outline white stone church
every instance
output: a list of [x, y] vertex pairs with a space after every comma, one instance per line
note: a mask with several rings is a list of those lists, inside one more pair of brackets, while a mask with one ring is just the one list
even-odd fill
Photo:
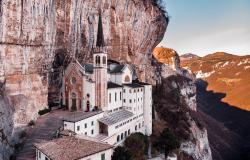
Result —
[[[73, 60], [66, 69], [63, 74], [63, 83], [61, 91], [62, 103], [68, 110], [72, 111], [72, 115], [68, 117], [64, 117], [63, 124], [64, 131], [67, 131], [73, 133], [80, 139], [85, 139], [114, 146], [120, 145], [129, 135], [136, 132], [140, 132], [148, 136], [152, 135], [152, 86], [146, 83], [133, 81], [134, 76], [135, 74], [133, 68], [127, 64], [120, 64], [114, 61], [108, 61], [108, 54], [104, 42], [101, 16], [100, 14], [99, 19], [96, 48], [95, 46], [93, 53], [93, 64], [89, 64], [85, 63], [81, 64], [77, 60]], [[111, 156], [106, 156], [106, 160], [111, 159]], [[38, 152], [40, 151], [38, 146]]]

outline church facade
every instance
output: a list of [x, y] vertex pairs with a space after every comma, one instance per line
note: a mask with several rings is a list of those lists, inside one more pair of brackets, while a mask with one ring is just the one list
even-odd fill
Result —
[[149, 136], [152, 134], [152, 86], [149, 84], [137, 81], [133, 81], [134, 74], [135, 74], [132, 66], [128, 64], [120, 64], [117, 62], [110, 60], [108, 62], [108, 54], [104, 42], [102, 27], [101, 14], [99, 18], [97, 38], [97, 42], [93, 52], [93, 63], [79, 63], [76, 59], [71, 62], [63, 73], [63, 83], [61, 91], [62, 99], [62, 103], [68, 110], [76, 112], [73, 117], [65, 117], [64, 122], [64, 130], [69, 130], [79, 135], [83, 135], [89, 137], [114, 145], [119, 145], [126, 137], [135, 132], [140, 132]]

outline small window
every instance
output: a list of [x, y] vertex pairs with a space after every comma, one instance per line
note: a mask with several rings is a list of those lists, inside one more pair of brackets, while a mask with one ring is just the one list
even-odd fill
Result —
[[123, 140], [123, 132], [121, 135], [121, 140]]
[[139, 130], [141, 127], [141, 123], [139, 123]]
[[80, 126], [77, 126], [77, 131], [80, 131]]
[[87, 132], [85, 132], [85, 135], [87, 135]]
[[94, 134], [94, 130], [92, 128], [91, 132], [92, 136]]
[[130, 135], [130, 128], [128, 131], [128, 135]]
[[41, 153], [42, 152], [38, 151], [38, 157], [41, 158]]
[[109, 101], [111, 104], [111, 93], [109, 93]]
[[67, 124], [64, 124], [64, 127], [67, 127]]
[[124, 103], [126, 103], [126, 99], [124, 99]]
[[132, 103], [132, 100], [130, 98], [130, 103]]
[[76, 77], [72, 77], [71, 79], [71, 83], [74, 84], [76, 84]]
[[45, 159], [45, 160], [49, 160], [46, 156]]
[[115, 101], [117, 101], [117, 93], [115, 93]]
[[87, 123], [85, 123], [85, 128], [87, 128]]
[[101, 155], [101, 160], [105, 160], [105, 153], [104, 153], [102, 154]]
[[135, 131], [137, 131], [137, 124], [135, 127]]
[[125, 82], [130, 82], [130, 78], [127, 74], [125, 77]]
[[127, 137], [127, 131], [125, 131], [125, 137]]
[[120, 92], [120, 100], [122, 100], [122, 92]]
[[126, 89], [123, 89], [123, 92], [126, 93]]
[[106, 56], [103, 56], [103, 64], [106, 65]]
[[76, 98], [76, 93], [72, 92], [74, 93], [71, 94], [72, 98]]
[[130, 88], [129, 92], [132, 93], [132, 90]]
[[117, 142], [121, 141], [120, 140], [120, 135], [118, 135], [117, 138]]
[[96, 56], [96, 65], [99, 66], [100, 64], [100, 56]]
[[94, 121], [92, 121], [91, 123], [92, 127], [94, 125]]

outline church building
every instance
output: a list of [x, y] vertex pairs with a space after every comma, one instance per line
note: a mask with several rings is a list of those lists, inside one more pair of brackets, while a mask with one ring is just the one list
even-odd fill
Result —
[[100, 141], [106, 142], [112, 145], [120, 145], [126, 137], [135, 132], [140, 132], [149, 136], [152, 134], [152, 85], [145, 83], [132, 80], [135, 74], [132, 66], [128, 64], [123, 64], [110, 60], [108, 62], [108, 54], [104, 39], [101, 13], [99, 15], [96, 44], [93, 50], [93, 64], [79, 62], [75, 59], [70, 63], [63, 73], [63, 83], [61, 91], [62, 99], [62, 104], [69, 110], [75, 112], [72, 117], [65, 117], [63, 122], [64, 126], [64, 130], [70, 130], [80, 136], [90, 137]]

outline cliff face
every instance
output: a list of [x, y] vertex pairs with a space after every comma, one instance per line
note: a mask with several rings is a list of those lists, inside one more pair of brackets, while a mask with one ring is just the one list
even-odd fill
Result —
[[157, 112], [159, 115], [160, 119], [165, 121], [161, 123], [167, 123], [167, 125], [181, 140], [181, 144], [180, 151], [181, 151], [190, 156], [195, 160], [212, 160], [211, 150], [209, 145], [207, 131], [204, 127], [200, 120], [197, 116], [197, 102], [196, 97], [197, 93], [196, 90], [195, 79], [193, 75], [189, 73], [185, 70], [179, 67], [179, 69], [175, 70], [167, 64], [160, 64], [156, 62], [154, 64], [156, 67], [158, 77], [157, 82], [158, 82], [155, 95], [156, 95], [154, 104]]
[[13, 128], [13, 122], [12, 118], [13, 114], [13, 109], [10, 104], [8, 99], [4, 93], [4, 84], [2, 83], [0, 83], [0, 160], [8, 159], [8, 156], [12, 153], [12, 149], [13, 145], [11, 137]]
[[[60, 69], [68, 63], [73, 56], [77, 57], [79, 61], [91, 61], [92, 57], [91, 52], [96, 40], [98, 13], [101, 9], [102, 15], [105, 41], [108, 48], [109, 58], [125, 63], [129, 63], [134, 64], [140, 79], [145, 80], [150, 80], [154, 72], [146, 72], [142, 74], [145, 70], [152, 70], [150, 63], [152, 50], [160, 41], [163, 37], [168, 22], [163, 12], [159, 7], [154, 0], [96, 0], [10, 0], [0, 0], [0, 82], [6, 81], [4, 93], [5, 97], [1, 99], [1, 121], [6, 122], [0, 124], [0, 131], [10, 139], [13, 128], [26, 124], [32, 119], [36, 119], [38, 111], [48, 106], [48, 102], [58, 97], [58, 91], [60, 87]], [[9, 146], [1, 142], [0, 146]]]
[[[6, 93], [10, 99], [15, 108], [14, 117], [15, 124], [25, 124], [31, 119], [35, 118], [38, 110], [48, 106], [48, 91], [52, 94], [57, 94], [60, 83], [55, 82], [60, 67], [69, 61], [70, 57], [74, 55], [81, 61], [91, 61], [91, 51], [92, 47], [95, 43], [96, 32], [97, 28], [98, 12], [101, 8], [102, 13], [104, 30], [105, 41], [108, 46], [109, 54], [110, 58], [123, 62], [127, 62], [141, 65], [136, 65], [137, 70], [140, 72], [147, 68], [150, 56], [152, 50], [155, 46], [162, 38], [166, 29], [167, 22], [163, 12], [152, 1], [130, 0], [113, 0], [109, 1], [103, 0], [98, 1], [92, 0], [87, 1], [79, 0], [30, 0], [26, 1], [22, 0], [0, 0], [0, 75], [2, 80], [6, 78]], [[139, 74], [141, 79], [146, 79], [147, 75]]]

